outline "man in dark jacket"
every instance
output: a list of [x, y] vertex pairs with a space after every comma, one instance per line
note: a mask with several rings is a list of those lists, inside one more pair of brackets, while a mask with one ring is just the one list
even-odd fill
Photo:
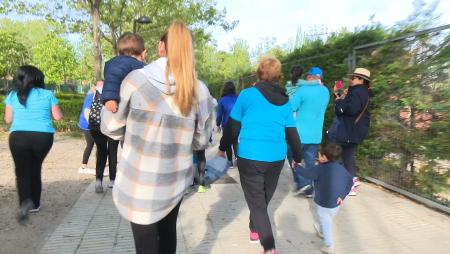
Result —
[[360, 183], [359, 179], [356, 176], [355, 153], [357, 145], [360, 144], [367, 135], [370, 123], [370, 113], [368, 109], [369, 103], [370, 73], [367, 69], [357, 67], [351, 75], [352, 82], [351, 85], [342, 96], [335, 92], [336, 100], [335, 110], [336, 116], [340, 117], [345, 128], [338, 128], [338, 132], [344, 132], [337, 135], [343, 140], [338, 140], [342, 147], [342, 155], [344, 166], [354, 178], [354, 185], [349, 195], [354, 196], [356, 195], [356, 188]]

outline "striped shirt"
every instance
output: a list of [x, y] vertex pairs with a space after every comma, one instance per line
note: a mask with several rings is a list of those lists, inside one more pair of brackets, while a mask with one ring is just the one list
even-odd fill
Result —
[[187, 117], [182, 115], [175, 103], [173, 94], [176, 87], [171, 77], [172, 83], [168, 89], [164, 81], [166, 58], [161, 58], [141, 69], [131, 72], [123, 81], [120, 90], [120, 100], [118, 112], [114, 113], [104, 110], [102, 114], [101, 130], [106, 135], [117, 140], [124, 140], [123, 148], [113, 191], [113, 200], [120, 214], [126, 219], [134, 223], [146, 225], [157, 222], [164, 218], [181, 200], [187, 187], [193, 183], [193, 150], [200, 150], [205, 149], [211, 134], [214, 121], [212, 98], [206, 86], [199, 80], [198, 87], [198, 103]]

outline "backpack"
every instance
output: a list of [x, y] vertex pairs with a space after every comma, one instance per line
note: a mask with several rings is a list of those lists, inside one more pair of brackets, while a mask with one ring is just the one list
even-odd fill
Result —
[[89, 121], [88, 119], [89, 125], [89, 129], [98, 129], [100, 128], [101, 118], [101, 112], [103, 105], [101, 101], [101, 96], [99, 92], [97, 90], [95, 93], [89, 114]]

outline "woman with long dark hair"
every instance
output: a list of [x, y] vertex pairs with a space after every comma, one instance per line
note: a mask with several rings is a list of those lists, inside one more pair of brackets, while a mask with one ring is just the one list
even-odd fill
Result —
[[131, 72], [122, 83], [120, 91], [120, 101], [117, 113], [102, 111], [101, 131], [115, 140], [124, 140], [123, 149], [113, 192], [113, 200], [120, 214], [130, 222], [135, 242], [136, 252], [140, 254], [175, 254], [177, 242], [176, 224], [179, 210], [185, 191], [193, 182], [193, 151], [204, 150], [209, 140], [214, 121], [212, 98], [205, 84], [196, 79], [193, 44], [191, 33], [184, 23], [175, 21], [170, 26], [160, 42], [159, 47], [160, 58], [141, 69]]
[[34, 66], [26, 65], [19, 67], [13, 80], [14, 86], [13, 90], [9, 93], [4, 102], [6, 104], [5, 111], [5, 121], [10, 124], [9, 146], [15, 165], [16, 181], [20, 207], [18, 213], [17, 218], [19, 222], [25, 221], [29, 212], [39, 212], [41, 205], [40, 201], [42, 188], [41, 175], [42, 164], [53, 143], [53, 137], [55, 130], [52, 123], [51, 114], [56, 121], [62, 119], [62, 114], [58, 106], [58, 101], [52, 92], [45, 89], [44, 80], [44, 74]]
[[[224, 84], [220, 101], [218, 105], [216, 124], [219, 129], [221, 128], [224, 131], [226, 131], [225, 127], [227, 123], [232, 109], [238, 97], [236, 93], [236, 88], [234, 82], [228, 81]], [[232, 158], [234, 153], [235, 159], [237, 159], [237, 143], [234, 143], [224, 148], [226, 153], [227, 158], [230, 163], [231, 167], [233, 167], [233, 162]]]

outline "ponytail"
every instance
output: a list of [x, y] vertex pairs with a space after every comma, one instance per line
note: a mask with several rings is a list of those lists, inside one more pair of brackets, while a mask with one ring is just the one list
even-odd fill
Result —
[[167, 32], [167, 42], [165, 46], [167, 50], [167, 59], [168, 57], [166, 72], [166, 84], [169, 85], [169, 74], [172, 73], [174, 77], [176, 86], [174, 97], [175, 102], [179, 108], [180, 112], [185, 116], [189, 115], [195, 103], [197, 103], [198, 96], [197, 93], [198, 87], [195, 69], [193, 43], [191, 34], [186, 25], [179, 21], [174, 21], [168, 29]]

